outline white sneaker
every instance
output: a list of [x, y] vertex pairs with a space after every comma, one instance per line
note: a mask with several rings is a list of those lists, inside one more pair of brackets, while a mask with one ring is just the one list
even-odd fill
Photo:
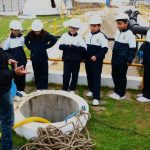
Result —
[[75, 94], [75, 91], [72, 90], [68, 92], [72, 93], [70, 94]]
[[94, 99], [93, 100], [92, 105], [94, 106], [98, 106], [100, 102], [98, 101], [100, 100]]
[[115, 98], [120, 95], [118, 95], [118, 94], [114, 92], [115, 93], [110, 94], [109, 97], [114, 99]]
[[92, 97], [93, 95], [94, 94], [90, 91], [85, 95], [88, 97]]
[[118, 100], [122, 100], [126, 98], [126, 96], [122, 96], [122, 97], [118, 95], [119, 97], [115, 99]]
[[141, 96], [142, 97], [137, 98], [137, 101], [142, 102], [150, 102], [150, 99], [149, 99], [145, 97]]
[[138, 98], [143, 96], [143, 94], [137, 94], [136, 97]]
[[126, 96], [122, 96], [122, 97], [115, 93], [112, 98], [118, 100], [122, 100], [126, 98]]

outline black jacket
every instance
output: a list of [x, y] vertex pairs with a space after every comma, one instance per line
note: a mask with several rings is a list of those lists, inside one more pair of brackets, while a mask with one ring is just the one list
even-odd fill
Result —
[[91, 62], [91, 57], [94, 56], [96, 56], [97, 60], [103, 60], [104, 59], [106, 54], [108, 50], [108, 48], [106, 47], [103, 48], [100, 46], [88, 44], [87, 47], [87, 51], [86, 58], [87, 62], [89, 59]]
[[136, 48], [129, 48], [129, 44], [119, 43], [121, 42], [115, 41], [113, 49], [113, 53], [112, 62], [117, 62], [117, 63], [121, 62], [125, 62], [132, 63], [133, 59], [135, 58]]
[[71, 47], [68, 45], [63, 44], [59, 46], [59, 49], [64, 51], [63, 52], [62, 60], [67, 61], [82, 61], [83, 60], [85, 56], [86, 50], [84, 47], [80, 46], [71, 45]]
[[25, 38], [25, 44], [30, 51], [31, 49], [31, 60], [40, 61], [46, 61], [48, 60], [48, 56], [46, 50], [47, 49], [53, 46], [57, 41], [57, 39], [52, 35], [47, 32], [48, 31], [42, 30], [40, 34], [40, 35], [37, 36], [33, 31], [29, 32], [27, 36]]
[[11, 86], [11, 81], [15, 73], [14, 72], [14, 71], [9, 70], [8, 67], [8, 59], [12, 58], [11, 57], [11, 56], [5, 53], [1, 47], [0, 50], [0, 96], [4, 94], [10, 90]]

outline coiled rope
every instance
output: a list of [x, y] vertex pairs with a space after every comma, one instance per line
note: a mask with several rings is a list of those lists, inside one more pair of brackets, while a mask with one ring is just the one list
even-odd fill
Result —
[[[83, 112], [85, 111], [81, 111], [75, 116], [77, 120], [75, 124], [72, 122], [67, 124], [59, 128], [57, 128], [51, 125], [46, 128], [40, 128], [37, 130], [38, 136], [37, 138], [33, 138], [28, 141], [28, 143], [21, 147], [20, 150], [92, 150], [92, 149], [95, 145], [94, 143], [93, 145], [89, 132], [86, 127], [85, 129], [83, 126], [81, 119], [80, 121], [80, 116], [83, 115], [87, 118], [85, 119], [89, 119], [91, 115], [88, 113]], [[69, 125], [70, 124], [72, 124], [74, 128], [74, 130], [66, 134], [64, 134], [61, 130], [61, 128], [62, 128]], [[85, 135], [79, 132], [81, 128], [84, 128], [85, 133]], [[86, 117], [88, 114], [88, 118]]]

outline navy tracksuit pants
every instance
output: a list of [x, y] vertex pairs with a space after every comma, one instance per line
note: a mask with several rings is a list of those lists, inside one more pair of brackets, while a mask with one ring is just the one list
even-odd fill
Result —
[[48, 89], [48, 62], [47, 60], [45, 61], [32, 61], [32, 63], [34, 74], [36, 88], [39, 90], [46, 89]]
[[100, 95], [101, 79], [101, 75], [103, 63], [103, 60], [92, 61], [90, 60], [86, 60], [85, 65], [87, 76], [88, 86], [89, 90], [93, 93], [93, 99], [101, 100], [100, 99]]
[[144, 81], [144, 85], [143, 92], [143, 96], [149, 99], [150, 99], [150, 62], [146, 62], [148, 63], [144, 63], [144, 79], [143, 77]]
[[122, 97], [123, 96], [125, 95], [127, 82], [127, 76], [126, 78], [127, 70], [128, 68], [127, 63], [126, 61], [122, 62], [113, 62], [112, 60], [112, 76], [114, 84], [114, 92], [118, 94], [118, 95]]
[[[78, 76], [80, 68], [80, 61], [64, 61], [63, 74], [63, 90], [68, 91], [68, 90], [72, 91], [76, 91], [75, 90], [77, 86]], [[71, 78], [71, 82], [70, 80]]]

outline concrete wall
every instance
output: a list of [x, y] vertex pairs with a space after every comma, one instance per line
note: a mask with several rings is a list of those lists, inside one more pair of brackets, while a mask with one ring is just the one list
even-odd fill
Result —
[[[142, 79], [141, 77], [129, 76], [126, 78], [128, 79], [127, 86], [128, 89], [139, 89], [139, 88], [141, 84]], [[64, 74], [60, 71], [53, 71], [52, 73], [52, 70], [49, 74], [49, 83], [62, 84], [62, 74]], [[102, 78], [101, 82], [102, 86], [114, 87], [112, 86], [114, 86], [111, 75], [102, 74]], [[78, 80], [78, 85], [87, 85], [87, 81], [86, 74], [84, 73], [80, 73]], [[32, 72], [28, 74], [26, 80], [29, 81], [33, 81], [34, 77], [33, 78], [33, 74]]]
[[69, 98], [64, 96], [52, 94], [42, 94], [44, 95], [36, 96], [25, 102], [23, 106], [21, 108], [21, 112], [26, 118], [31, 117], [37, 116], [40, 117], [44, 118], [51, 121], [52, 122], [59, 122], [64, 121], [67, 116], [75, 112], [79, 111], [79, 108], [78, 103], [77, 103]]

